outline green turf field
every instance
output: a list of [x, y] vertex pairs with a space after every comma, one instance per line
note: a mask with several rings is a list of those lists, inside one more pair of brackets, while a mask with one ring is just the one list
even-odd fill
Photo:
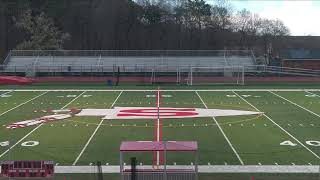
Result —
[[[171, 90], [160, 92], [167, 97], [162, 98], [161, 107], [176, 107], [245, 110], [265, 112], [261, 115], [237, 116], [210, 118], [197, 118], [171, 119], [163, 120], [163, 136], [165, 140], [190, 140], [198, 141], [200, 157], [200, 165], [259, 165], [320, 165], [320, 91], [288, 90], [283, 91], [261, 90], [257, 91], [249, 90], [234, 91], [230, 90], [224, 90], [208, 91], [204, 90], [198, 91], [175, 91]], [[121, 141], [132, 140], [153, 140], [154, 121], [138, 119], [132, 120], [101, 120], [101, 117], [79, 117], [32, 126], [26, 128], [6, 129], [7, 125], [15, 122], [32, 119], [53, 113], [38, 112], [39, 110], [77, 108], [101, 108], [108, 109], [113, 106], [122, 107], [156, 107], [155, 91], [136, 90], [98, 91], [93, 90], [83, 91], [72, 90], [66, 91], [42, 90], [8, 91], [2, 90], [0, 94], [0, 160], [53, 160], [60, 165], [88, 165], [97, 161], [101, 161], [105, 164], [114, 165], [119, 165], [119, 147]], [[189, 164], [193, 159], [184, 153], [168, 154], [168, 164]], [[151, 164], [151, 155], [140, 154], [137, 161], [146, 164]]]

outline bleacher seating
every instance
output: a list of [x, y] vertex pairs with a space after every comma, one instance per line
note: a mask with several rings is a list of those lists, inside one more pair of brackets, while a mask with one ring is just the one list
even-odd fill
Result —
[[254, 59], [250, 56], [238, 56], [234, 55], [230, 56], [223, 56], [223, 52], [218, 55], [198, 54], [189, 56], [187, 55], [181, 55], [179, 51], [178, 55], [163, 56], [159, 55], [150, 56], [142, 55], [141, 56], [132, 54], [132, 53], [127, 56], [123, 55], [119, 56], [103, 55], [98, 56], [99, 52], [91, 56], [77, 56], [73, 55], [71, 56], [67, 55], [65, 56], [61, 55], [57, 56], [47, 55], [33, 55], [37, 53], [32, 53], [32, 55], [23, 56], [19, 55], [11, 55], [6, 64], [6, 70], [16, 71], [21, 72], [30, 70], [34, 70], [38, 72], [77, 72], [114, 71], [115, 67], [120, 67], [124, 71], [128, 72], [146, 69], [161, 69], [167, 71], [177, 71], [178, 68], [203, 67], [213, 67], [236, 66], [247, 66], [254, 65]]

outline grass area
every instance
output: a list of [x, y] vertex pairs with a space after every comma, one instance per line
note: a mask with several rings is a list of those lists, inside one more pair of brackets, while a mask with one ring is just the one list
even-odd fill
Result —
[[[311, 92], [302, 91], [294, 92], [289, 91], [279, 92], [266, 90], [257, 92], [247, 91], [234, 92], [230, 91], [219, 91], [215, 92], [203, 91], [199, 92], [191, 91], [187, 92], [167, 91], [162, 93], [161, 106], [176, 108], [198, 108], [244, 110], [265, 112], [263, 115], [252, 115], [219, 117], [177, 118], [163, 120], [163, 134], [164, 140], [190, 140], [199, 141], [200, 165], [205, 165], [209, 163], [213, 165], [237, 165], [241, 164], [250, 165], [293, 165], [319, 165], [320, 147], [319, 131], [320, 125], [320, 95], [319, 91]], [[8, 141], [10, 145], [0, 145], [0, 160], [53, 160], [61, 165], [88, 165], [93, 162], [100, 161], [104, 164], [115, 165], [119, 164], [119, 148], [121, 141], [136, 140], [154, 140], [154, 120], [144, 119], [118, 120], [102, 120], [100, 116], [82, 117], [74, 117], [65, 120], [53, 121], [37, 126], [7, 130], [6, 125], [16, 122], [33, 119], [50, 113], [38, 110], [77, 108], [84, 109], [110, 109], [112, 105], [119, 107], [156, 107], [155, 92], [141, 91], [106, 92], [80, 91], [69, 92], [63, 91], [13, 91], [11, 92], [1, 92], [0, 99], [0, 142], [4, 143]], [[190, 164], [194, 157], [184, 153], [168, 153], [168, 164]], [[151, 164], [152, 154], [134, 154], [138, 159], [138, 163]], [[33, 146], [21, 146], [25, 141]], [[35, 141], [40, 144], [32, 145]], [[13, 147], [8, 151], [9, 146]]]

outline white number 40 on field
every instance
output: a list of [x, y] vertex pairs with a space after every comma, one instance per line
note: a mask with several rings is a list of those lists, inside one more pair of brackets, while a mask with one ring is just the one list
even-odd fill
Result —
[[[31, 147], [39, 145], [39, 142], [37, 141], [28, 141], [21, 143], [21, 146], [26, 147]], [[5, 142], [0, 142], [0, 147], [5, 147], [10, 145], [10, 142], [8, 141], [3, 141]]]
[[[293, 141], [288, 140], [286, 141], [284, 141], [280, 143], [280, 145], [287, 146], [297, 146], [298, 144], [291, 142]], [[312, 141], [306, 141], [306, 144], [312, 146], [320, 146], [320, 141], [316, 141], [310, 140]]]

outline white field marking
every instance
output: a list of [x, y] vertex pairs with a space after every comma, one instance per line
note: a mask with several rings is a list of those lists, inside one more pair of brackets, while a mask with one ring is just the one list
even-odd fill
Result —
[[[72, 165], [74, 166], [78, 161], [88, 146], [93, 138], [97, 132], [98, 130], [101, 126], [104, 120], [101, 120], [99, 124], [94, 131], [91, 136], [86, 143], [79, 154], [75, 160]], [[113, 107], [123, 92], [122, 90], [118, 95], [114, 102], [112, 103], [110, 107]], [[112, 126], [112, 124], [109, 125]]]
[[[305, 91], [319, 91], [320, 93], [320, 89], [163, 89], [162, 92], [171, 92], [169, 91], [176, 92], [192, 92], [196, 91], [201, 92], [231, 92], [235, 91], [239, 92], [246, 91], [251, 91], [255, 92], [260, 91], [258, 92], [271, 91], [277, 91], [281, 92], [281, 91], [285, 92], [294, 91], [292, 92]], [[152, 89], [147, 89], [149, 90], [141, 89], [119, 89], [115, 90], [97, 89], [2, 89], [0, 92], [5, 91], [19, 91], [23, 92], [38, 91], [43, 91], [62, 92], [81, 92], [85, 91], [90, 92], [122, 92], [120, 91], [127, 92], [153, 92], [156, 90]]]
[[3, 94], [4, 95], [8, 94], [14, 91], [12, 90], [1, 94], [0, 93], [0, 98]]
[[[0, 155], [0, 158], [10, 151], [12, 149], [20, 143], [35, 131], [40, 128], [43, 124], [40, 124], [31, 131], [17, 142], [4, 152]], [[81, 94], [83, 94], [87, 91], [85, 91], [79, 95], [64, 106], [60, 109], [63, 109], [69, 105], [74, 101], [77, 99], [83, 95]], [[43, 94], [45, 94], [44, 92]]]
[[[237, 152], [228, 138], [219, 124], [215, 118], [216, 117], [212, 117], [215, 122], [217, 125], [219, 129], [228, 143], [230, 147], [234, 153], [236, 155], [238, 159], [242, 166], [243, 164], [244, 166], [244, 163], [241, 158]], [[205, 103], [198, 92], [199, 91], [195, 91], [197, 95], [201, 101], [203, 105], [204, 105], [206, 109], [208, 109], [207, 105]]]
[[47, 91], [37, 96], [22, 103], [4, 112], [0, 114], [0, 116], [2, 116], [7, 113], [15, 109], [20, 107], [21, 106], [26, 104], [36, 99], [49, 92], [50, 91]]
[[320, 97], [320, 95], [310, 92], [307, 90], [305, 92], [309, 93], [315, 96]]
[[315, 113], [312, 111], [308, 109], [293, 102], [283, 97], [282, 96], [275, 93], [271, 91], [269, 91], [269, 92], [282, 99], [287, 101], [288, 102], [289, 102], [294, 105], [301, 108], [302, 109], [309, 112], [310, 113], [320, 118], [320, 115], [316, 113]]
[[[264, 116], [279, 128], [288, 135], [301, 145], [303, 147], [311, 153], [317, 158], [320, 159], [320, 157], [310, 149], [301, 142], [287, 131], [274, 121], [268, 116], [264, 113], [263, 116]], [[235, 94], [249, 105], [255, 109], [255, 110], [259, 111], [261, 111], [249, 102], [243, 98], [235, 92], [232, 92]]]

